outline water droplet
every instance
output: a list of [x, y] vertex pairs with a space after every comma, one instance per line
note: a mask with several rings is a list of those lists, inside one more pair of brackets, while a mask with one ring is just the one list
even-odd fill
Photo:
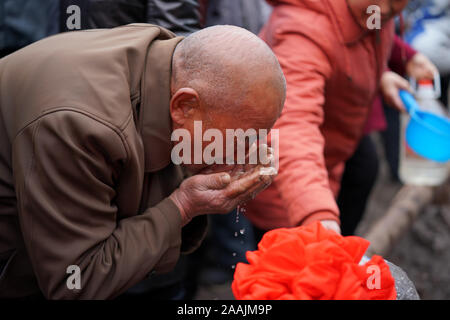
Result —
[[236, 269], [234, 268], [237, 266], [233, 265], [231, 267], [232, 269]]
[[238, 254], [235, 252], [232, 253], [233, 257], [234, 257]]
[[245, 232], [245, 228], [244, 228], [239, 231], [242, 236]]
[[235, 232], [234, 235], [236, 238], [238, 236], [238, 232]]

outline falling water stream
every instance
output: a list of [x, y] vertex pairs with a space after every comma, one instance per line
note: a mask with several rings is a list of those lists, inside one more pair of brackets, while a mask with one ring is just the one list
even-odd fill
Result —
[[[236, 216], [235, 223], [237, 224], [239, 223], [240, 215], [241, 214], [245, 214], [246, 210], [245, 205], [238, 205], [236, 209]], [[241, 228], [243, 229], [239, 229], [239, 231], [235, 231], [234, 233], [234, 237], [237, 238], [240, 234], [242, 237], [245, 233], [245, 228]], [[238, 253], [234, 252], [232, 254], [233, 257], [236, 257]], [[235, 269], [236, 265], [234, 264], [230, 267], [233, 269]], [[244, 241], [242, 240], [241, 239], [240, 244], [244, 244]]]

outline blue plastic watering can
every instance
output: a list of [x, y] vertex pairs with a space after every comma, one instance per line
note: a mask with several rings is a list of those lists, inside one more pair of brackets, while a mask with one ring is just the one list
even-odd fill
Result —
[[408, 144], [416, 153], [425, 158], [439, 162], [446, 162], [450, 160], [450, 119], [446, 117], [440, 116], [429, 112], [421, 111], [420, 107], [412, 95], [408, 91], [400, 90], [400, 96], [411, 118], [406, 130], [406, 140]]

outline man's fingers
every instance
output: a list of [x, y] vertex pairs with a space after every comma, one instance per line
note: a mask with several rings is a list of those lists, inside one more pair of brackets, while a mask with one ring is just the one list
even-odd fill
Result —
[[251, 192], [256, 189], [261, 188], [261, 190], [267, 187], [271, 183], [273, 179], [276, 174], [276, 170], [274, 169], [270, 172], [262, 174], [261, 169], [265, 167], [259, 166], [255, 167], [253, 171], [249, 174], [237, 180], [230, 184], [229, 189], [227, 196], [231, 198], [237, 197], [241, 195], [246, 193]]
[[258, 164], [258, 145], [256, 141], [250, 146], [250, 148], [245, 160], [244, 169], [246, 172], [250, 170]]
[[262, 144], [258, 147], [260, 148], [259, 152], [260, 158], [260, 164], [265, 165], [270, 165], [273, 156], [272, 151], [272, 149], [267, 146], [267, 144]]
[[208, 189], [219, 190], [223, 189], [229, 185], [231, 181], [231, 176], [227, 173], [215, 173], [217, 174], [202, 175], [197, 176], [198, 179], [203, 179], [200, 183], [204, 189]]
[[253, 170], [250, 174], [244, 175], [243, 174], [242, 178], [238, 179], [230, 184], [229, 189], [227, 196], [231, 198], [237, 197], [239, 195], [244, 193], [254, 185], [260, 182], [260, 176], [259, 171], [260, 166], [254, 168], [259, 170]]
[[246, 164], [243, 166], [246, 172], [253, 170], [256, 166], [261, 165], [268, 167], [273, 165], [274, 161], [274, 149], [266, 145], [268, 144], [264, 144], [256, 145], [258, 144], [253, 144], [250, 149], [246, 159]]
[[240, 179], [245, 173], [244, 165], [235, 165], [235, 166], [231, 172], [230, 173], [233, 182], [234, 181]]
[[244, 193], [238, 196], [235, 200], [236, 205], [238, 205], [246, 202], [255, 198], [258, 194], [264, 190], [272, 183], [274, 176], [269, 176], [265, 175], [267, 176], [261, 176], [261, 178], [259, 182], [254, 185]]
[[205, 174], [220, 173], [224, 172], [231, 173], [235, 166], [234, 164], [215, 164], [210, 166], [209, 166], [204, 169], [199, 173], [201, 174]]
[[[267, 188], [273, 181], [274, 177], [275, 179], [276, 174], [271, 175], [267, 174], [262, 175], [260, 171], [259, 183], [253, 186], [249, 191], [250, 195], [252, 199], [260, 192]], [[274, 169], [275, 171], [273, 172], [276, 172], [276, 170]]]

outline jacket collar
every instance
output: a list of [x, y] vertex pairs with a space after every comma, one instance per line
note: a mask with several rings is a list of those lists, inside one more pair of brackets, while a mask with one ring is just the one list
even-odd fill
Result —
[[172, 147], [171, 138], [171, 120], [169, 108], [171, 95], [170, 89], [172, 62], [173, 53], [177, 45], [184, 37], [173, 37], [173, 34], [161, 29], [161, 36], [152, 42], [149, 47], [144, 68], [144, 71], [141, 82], [141, 102], [139, 118], [139, 130], [142, 138], [144, 150], [145, 172], [155, 172], [169, 165], [171, 161], [171, 151]]
[[331, 16], [332, 20], [336, 27], [340, 32], [341, 38], [340, 40], [345, 44], [351, 44], [356, 42], [366, 35], [367, 31], [358, 24], [356, 20], [353, 16], [348, 5], [346, 0], [328, 0], [327, 2], [330, 7], [331, 11]]

